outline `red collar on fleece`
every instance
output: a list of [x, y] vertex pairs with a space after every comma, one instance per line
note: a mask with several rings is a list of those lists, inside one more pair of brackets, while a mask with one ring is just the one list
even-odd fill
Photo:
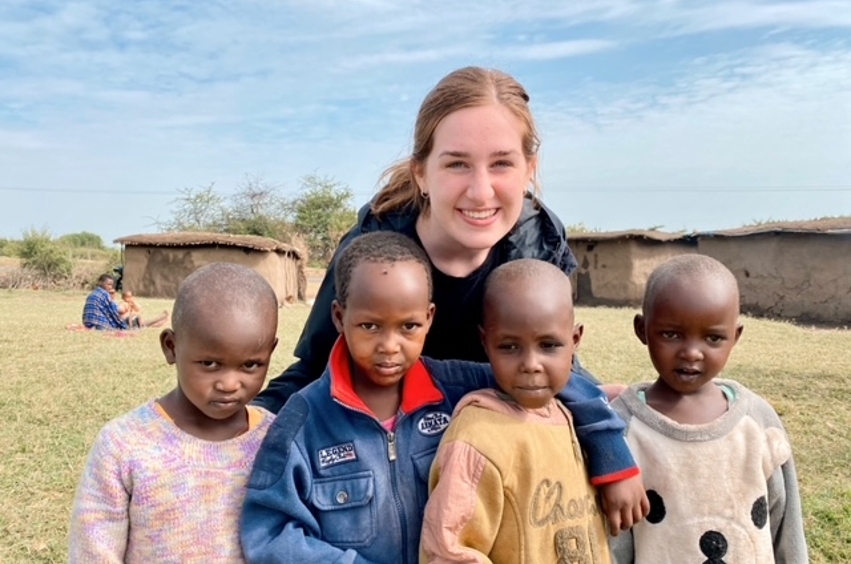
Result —
[[[354, 390], [351, 369], [351, 358], [345, 338], [341, 335], [337, 340], [331, 352], [329, 363], [331, 382], [331, 393], [332, 397], [346, 406], [375, 416]], [[405, 375], [403, 379], [402, 401], [400, 407], [402, 413], [411, 413], [425, 405], [444, 401], [444, 395], [436, 385], [421, 359], [418, 359]]]

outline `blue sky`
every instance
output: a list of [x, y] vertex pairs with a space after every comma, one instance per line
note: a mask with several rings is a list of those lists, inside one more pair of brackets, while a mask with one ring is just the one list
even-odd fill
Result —
[[568, 223], [606, 230], [658, 227], [673, 231], [722, 229], [756, 221], [805, 219], [851, 214], [851, 4], [847, 1], [661, 1], [599, 0], [560, 2], [545, 0], [404, 1], [400, 0], [218, 1], [4, 0], [0, 5], [0, 237], [19, 237], [26, 228], [49, 229], [54, 235], [91, 230], [109, 241], [123, 235], [156, 231], [155, 221], [168, 219], [179, 190], [214, 185], [225, 194], [235, 191], [249, 174], [294, 193], [302, 176], [318, 172], [350, 185], [358, 206], [374, 193], [381, 170], [408, 153], [416, 111], [424, 95], [448, 71], [471, 64], [500, 68], [514, 75], [527, 87], [542, 136], [541, 173], [545, 201]]

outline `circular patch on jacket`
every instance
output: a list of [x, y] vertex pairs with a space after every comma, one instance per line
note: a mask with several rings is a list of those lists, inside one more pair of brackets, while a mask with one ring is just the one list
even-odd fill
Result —
[[417, 423], [417, 428], [420, 433], [427, 436], [432, 436], [442, 433], [448, 426], [451, 420], [451, 415], [444, 412], [431, 412], [424, 415]]

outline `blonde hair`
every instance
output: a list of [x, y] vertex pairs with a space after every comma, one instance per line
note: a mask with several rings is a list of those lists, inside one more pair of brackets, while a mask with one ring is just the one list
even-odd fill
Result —
[[[428, 201], [422, 194], [414, 178], [414, 167], [422, 165], [431, 153], [433, 147], [434, 133], [441, 121], [453, 112], [467, 108], [481, 106], [496, 102], [508, 109], [520, 120], [524, 127], [522, 149], [527, 161], [536, 155], [541, 142], [528, 103], [530, 98], [523, 86], [512, 77], [502, 71], [477, 67], [465, 67], [448, 74], [428, 93], [419, 110], [415, 126], [413, 151], [409, 158], [398, 161], [387, 169], [382, 176], [383, 185], [371, 205], [372, 211], [376, 216], [412, 205], [422, 213], [428, 210]], [[532, 181], [535, 195], [539, 195], [540, 189], [534, 176]]]

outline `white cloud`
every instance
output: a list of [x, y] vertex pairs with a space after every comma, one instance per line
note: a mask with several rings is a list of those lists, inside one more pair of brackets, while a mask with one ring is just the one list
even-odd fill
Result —
[[789, 27], [797, 29], [806, 28], [824, 29], [851, 27], [851, 10], [845, 0], [817, 0], [802, 2], [710, 2], [696, 6], [681, 4], [672, 5], [670, 10], [663, 10], [655, 13], [652, 18], [660, 23], [668, 22], [676, 27], [678, 32], [683, 34], [726, 29]]
[[616, 43], [612, 41], [598, 40], [576, 40], [534, 44], [530, 45], [513, 46], [503, 50], [503, 56], [508, 59], [527, 60], [551, 60], [578, 56], [616, 48]]

